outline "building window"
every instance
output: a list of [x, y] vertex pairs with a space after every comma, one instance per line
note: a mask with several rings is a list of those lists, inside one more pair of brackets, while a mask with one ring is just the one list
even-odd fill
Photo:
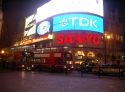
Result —
[[123, 41], [123, 36], [119, 37], [122, 39], [120, 39], [122, 43]]

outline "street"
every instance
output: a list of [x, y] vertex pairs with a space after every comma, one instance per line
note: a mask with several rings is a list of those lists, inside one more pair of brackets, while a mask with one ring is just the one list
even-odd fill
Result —
[[53, 73], [39, 72], [35, 72], [17, 71], [3, 71], [1, 72], [0, 73], [0, 92], [125, 92], [125, 86], [124, 88], [125, 83], [125, 79], [116, 77], [104, 76], [99, 77], [95, 75], [89, 74], [84, 74], [82, 78], [79, 72], [74, 72], [70, 74], [66, 75], [63, 73]]

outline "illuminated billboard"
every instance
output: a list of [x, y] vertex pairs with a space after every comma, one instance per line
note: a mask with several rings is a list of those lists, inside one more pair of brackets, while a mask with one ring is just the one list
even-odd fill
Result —
[[36, 19], [34, 14], [30, 16], [25, 19], [25, 24], [24, 33], [24, 37], [29, 36], [36, 33], [36, 20], [34, 19]]
[[50, 22], [48, 21], [44, 21], [40, 23], [37, 28], [37, 34], [39, 35], [43, 35], [49, 33], [50, 33]]
[[66, 46], [79, 47], [77, 46], [87, 47], [102, 48], [103, 47], [103, 43], [102, 39], [103, 41], [101, 33], [97, 33], [99, 34], [93, 32], [77, 31], [79, 32], [74, 31], [72, 32], [66, 31], [68, 32], [61, 32], [52, 34], [54, 35], [54, 39], [53, 44], [55, 46]]
[[59, 14], [70, 13], [79, 12], [84, 13], [88, 13], [96, 15], [103, 17], [104, 16], [103, 11], [103, 0], [52, 0], [50, 1], [37, 9], [36, 22], [39, 22], [44, 20], [48, 18]]
[[103, 33], [103, 18], [96, 16], [88, 14], [64, 14], [66, 15], [61, 15], [53, 17], [53, 32], [66, 31], [64, 30], [68, 31], [66, 30], [70, 31], [72, 30], [74, 31], [81, 30], [85, 31], [87, 30], [96, 32]]

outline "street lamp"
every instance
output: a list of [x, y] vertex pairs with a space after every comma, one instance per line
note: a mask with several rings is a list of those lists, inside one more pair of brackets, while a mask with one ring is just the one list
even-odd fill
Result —
[[112, 37], [108, 34], [104, 34], [104, 43], [105, 49], [104, 47], [105, 51], [105, 65], [107, 62], [107, 40], [110, 40], [111, 38]]
[[110, 39], [111, 37], [112, 36], [108, 35], [107, 34], [106, 39]]
[[2, 49], [1, 54], [4, 54], [6, 52], [3, 50]]

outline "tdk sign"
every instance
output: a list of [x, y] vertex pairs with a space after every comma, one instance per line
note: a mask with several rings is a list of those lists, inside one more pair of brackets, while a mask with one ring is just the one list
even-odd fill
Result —
[[54, 17], [53, 18], [53, 32], [55, 32], [67, 30], [71, 31], [72, 30], [76, 31], [79, 30], [88, 31], [92, 31], [97, 32], [104, 33], [103, 24], [103, 19], [104, 18], [93, 15], [85, 14], [64, 14], [66, 15], [62, 15]]

